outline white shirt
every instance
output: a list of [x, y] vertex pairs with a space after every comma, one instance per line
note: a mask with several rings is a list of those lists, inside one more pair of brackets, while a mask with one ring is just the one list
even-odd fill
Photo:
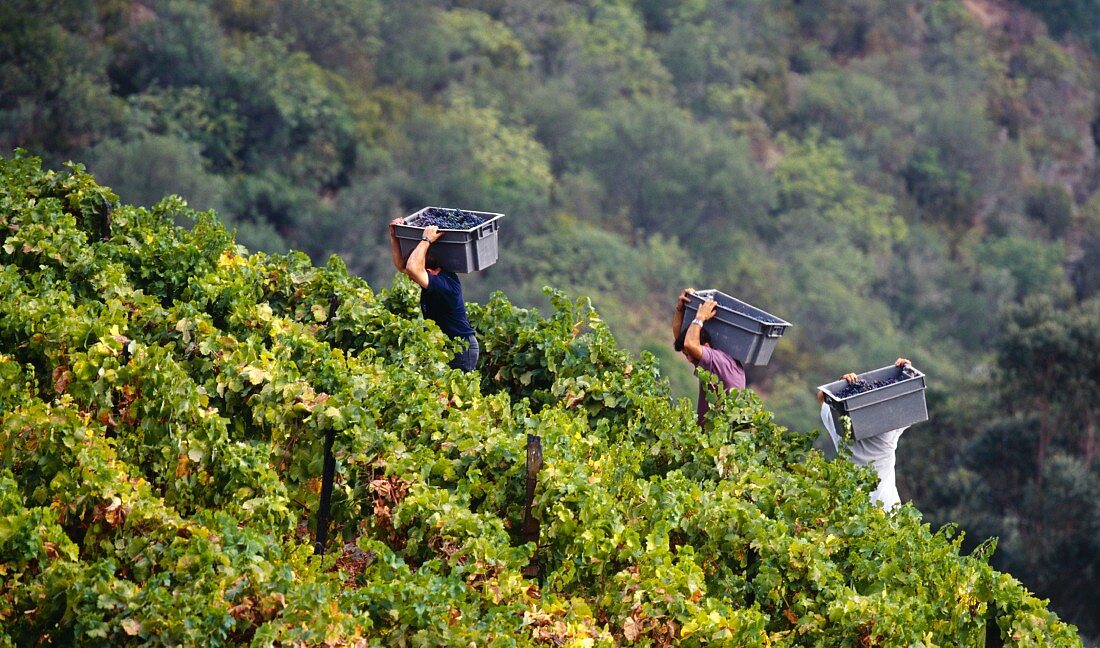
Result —
[[[900, 428], [862, 439], [855, 440], [848, 445], [852, 453], [850, 459], [854, 463], [859, 466], [871, 465], [879, 476], [879, 486], [870, 495], [871, 499], [887, 510], [901, 502], [897, 489], [895, 476], [896, 450], [901, 435], [908, 428]], [[834, 426], [829, 404], [825, 403], [821, 406], [821, 419], [839, 453], [841, 440]]]

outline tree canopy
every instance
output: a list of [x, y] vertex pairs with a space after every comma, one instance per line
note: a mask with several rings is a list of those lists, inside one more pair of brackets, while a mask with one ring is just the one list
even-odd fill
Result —
[[[1100, 288], [1099, 64], [1096, 52], [1100, 9], [1084, 1], [870, 0], [580, 0], [256, 0], [12, 0], [0, 6], [0, 155], [23, 148], [53, 169], [75, 160], [130, 204], [151, 208], [172, 193], [198, 211], [211, 209], [249, 250], [325, 259], [337, 253], [351, 274], [381, 288], [392, 282], [385, 223], [430, 205], [503, 213], [501, 263], [463, 282], [470, 301], [484, 303], [499, 289], [519, 308], [552, 309], [544, 282], [590, 298], [624, 348], [653, 351], [676, 397], [696, 393], [691, 367], [671, 351], [668, 326], [676, 293], [686, 286], [719, 289], [794, 323], [767, 366], [749, 368], [749, 385], [781, 424], [810, 431], [817, 424], [813, 387], [905, 355], [928, 373], [932, 421], [907, 432], [898, 454], [899, 489], [937, 526], [958, 520], [968, 532], [965, 550], [999, 534], [998, 560], [1090, 636], [1100, 637], [1100, 602], [1054, 584], [1045, 573], [1082, 574], [1082, 591], [1097, 590], [1094, 545], [1049, 553], [1052, 563], [1035, 562], [1005, 524], [987, 525], [997, 494], [968, 458], [993, 429], [1051, 441], [1044, 472], [1067, 466], [1059, 482], [1041, 476], [1030, 451], [1009, 454], [1026, 463], [1007, 472], [1033, 482], [1033, 502], [1046, 502], [1046, 489], [1097, 495], [1098, 463], [1087, 445], [1060, 441], [1086, 432], [1052, 413], [1044, 429], [1040, 410], [1016, 411], [1002, 396], [1010, 376], [1003, 344], [1074, 326], [1052, 314], [1048, 325], [1016, 325], [1020, 312], [1047, 298], [1052, 312], [1087, 313]], [[1091, 516], [1063, 519], [1070, 537], [1087, 538]], [[1040, 530], [1039, 505], [1005, 512]], [[1059, 410], [1089, 412], [1077, 388]]]

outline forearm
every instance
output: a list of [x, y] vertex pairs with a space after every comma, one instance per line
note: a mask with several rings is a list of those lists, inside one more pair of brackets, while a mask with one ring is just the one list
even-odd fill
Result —
[[425, 240], [421, 240], [411, 252], [405, 266], [404, 270], [406, 274], [422, 287], [427, 287], [428, 281], [428, 274], [425, 265], [426, 256], [429, 246], [429, 242]]
[[400, 250], [400, 245], [396, 237], [391, 234], [391, 257], [394, 265], [397, 270], [403, 272], [405, 271], [405, 263]]
[[700, 340], [700, 336], [701, 326], [693, 324], [689, 324], [684, 340], [684, 350], [693, 360], [698, 361], [702, 358], [702, 346]]
[[678, 338], [682, 327], [684, 316], [684, 312], [676, 308], [672, 325], [673, 337], [674, 340]]

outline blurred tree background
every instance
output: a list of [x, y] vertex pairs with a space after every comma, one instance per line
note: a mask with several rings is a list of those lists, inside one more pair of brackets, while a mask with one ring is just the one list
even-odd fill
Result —
[[131, 203], [151, 204], [167, 193], [181, 194], [195, 208], [215, 210], [250, 250], [303, 250], [319, 261], [334, 253], [375, 285], [392, 281], [385, 223], [427, 205], [505, 212], [499, 264], [464, 281], [471, 301], [503, 289], [516, 303], [540, 307], [544, 283], [590, 297], [621, 341], [657, 355], [677, 394], [695, 394], [688, 364], [671, 350], [669, 327], [675, 295], [684, 286], [721, 289], [794, 323], [767, 367], [750, 368], [750, 385], [788, 426], [818, 428], [813, 389], [847, 371], [881, 367], [903, 354], [928, 374], [931, 421], [908, 431], [899, 450], [899, 489], [936, 525], [959, 522], [972, 547], [991, 535], [1000, 538], [993, 564], [1018, 576], [1086, 635], [1100, 638], [1100, 440], [1096, 437], [1100, 400], [1100, 59], [1100, 5], [1082, 0], [819, 0], [9, 0], [0, 5], [0, 152], [24, 147], [52, 166], [76, 159]]

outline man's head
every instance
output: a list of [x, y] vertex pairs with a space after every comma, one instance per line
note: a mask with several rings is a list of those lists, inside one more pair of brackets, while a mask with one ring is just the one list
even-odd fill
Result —
[[[688, 328], [684, 328], [680, 333], [674, 342], [674, 349], [678, 352], [683, 352], [684, 344]], [[700, 344], [706, 346], [710, 345], [711, 338], [709, 333], [705, 328], [701, 327], [699, 333]]]
[[434, 271], [438, 272], [441, 268], [439, 260], [433, 251], [429, 248], [425, 256], [425, 270]]

